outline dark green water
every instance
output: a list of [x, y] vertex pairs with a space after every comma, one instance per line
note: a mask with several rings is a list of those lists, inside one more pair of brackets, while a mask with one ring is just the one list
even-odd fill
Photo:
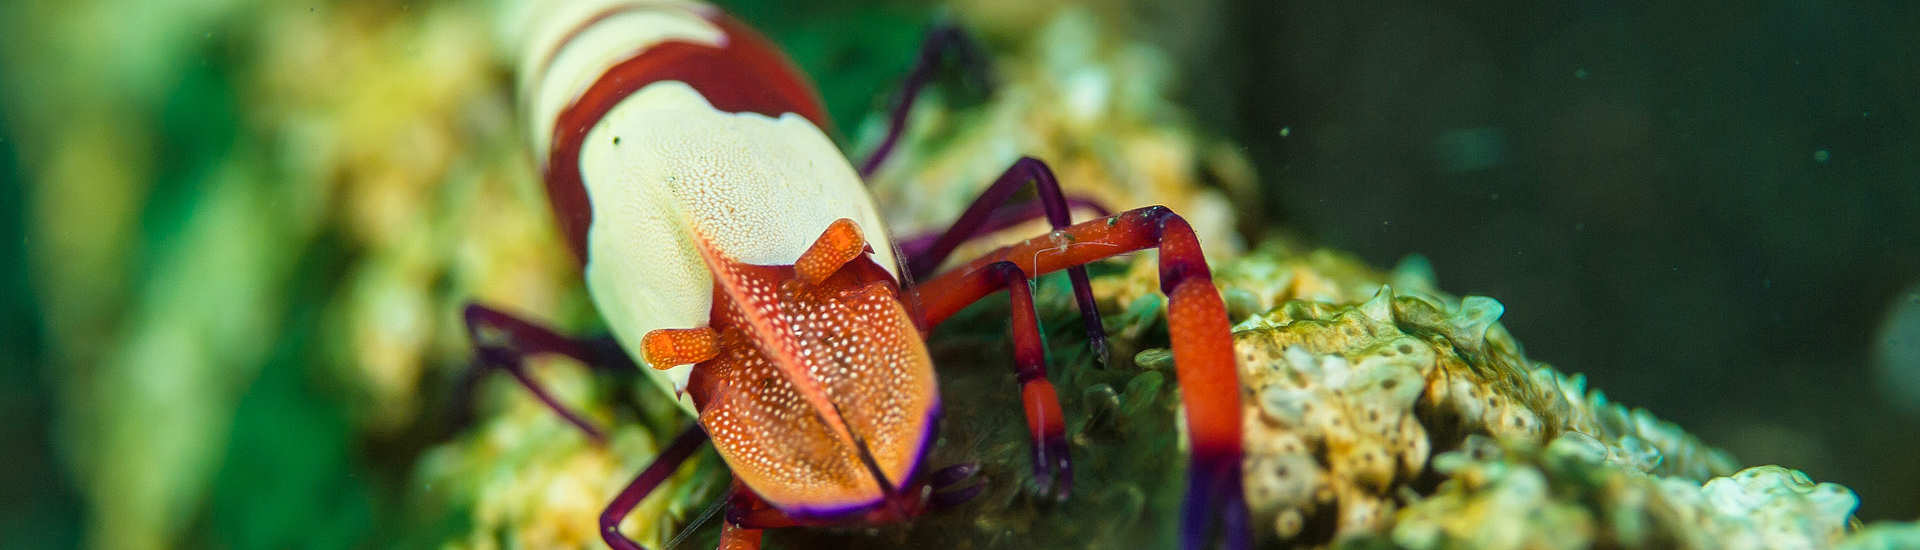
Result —
[[1863, 519], [1920, 517], [1919, 417], [1913, 414], [1920, 396], [1883, 393], [1883, 367], [1914, 375], [1920, 364], [1875, 365], [1876, 334], [1891, 308], [1911, 308], [1920, 274], [1920, 60], [1920, 10], [1906, 2], [1364, 2], [1233, 4], [1211, 22], [1224, 27], [1224, 38], [1190, 39], [1195, 75], [1195, 105], [1246, 143], [1272, 189], [1269, 206], [1288, 224], [1385, 266], [1409, 252], [1428, 256], [1446, 288], [1494, 296], [1509, 306], [1505, 320], [1533, 357], [1581, 373], [1619, 400], [1656, 410], [1748, 463], [1800, 464], [1812, 476], [1858, 488]]

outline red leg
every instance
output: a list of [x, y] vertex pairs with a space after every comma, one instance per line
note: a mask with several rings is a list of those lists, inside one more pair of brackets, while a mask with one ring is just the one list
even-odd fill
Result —
[[[1031, 157], [1023, 157], [1017, 161], [980, 195], [943, 235], [922, 253], [908, 259], [909, 270], [917, 278], [924, 278], [948, 258], [956, 247], [979, 234], [994, 218], [994, 212], [1029, 182], [1033, 182], [1049, 221], [1057, 231], [1071, 224], [1068, 203], [1053, 173], [1042, 161]], [[1108, 357], [1104, 331], [1085, 268], [1077, 264], [1067, 267], [1090, 346], [1096, 355], [1097, 364], [1106, 365]], [[1040, 273], [1028, 272], [1036, 278]]]
[[1020, 267], [1009, 261], [999, 261], [961, 275], [954, 284], [966, 286], [962, 292], [983, 296], [1004, 288], [1009, 295], [1016, 378], [1019, 383], [1030, 433], [1034, 480], [1040, 493], [1062, 501], [1070, 494], [1072, 480], [1064, 419], [1055, 389], [1047, 379], [1045, 350], [1031, 293], [1030, 281]]
[[[649, 493], [677, 470], [695, 450], [708, 439], [697, 423], [681, 433], [656, 457], [652, 463], [624, 488], [605, 509], [598, 520], [602, 540], [615, 550], [646, 550], [642, 546], [626, 537], [617, 530], [620, 523]], [[723, 532], [723, 549], [726, 540]]]
[[478, 304], [469, 304], [463, 313], [470, 337], [475, 346], [475, 363], [466, 378], [469, 385], [488, 369], [499, 368], [509, 373], [533, 395], [568, 421], [578, 427], [597, 443], [605, 443], [603, 433], [579, 414], [560, 403], [531, 377], [525, 369], [525, 359], [534, 355], [555, 354], [571, 357], [594, 368], [616, 368], [633, 364], [612, 340], [580, 340], [569, 338], [535, 324]]
[[1159, 247], [1161, 289], [1168, 297], [1169, 334], [1189, 428], [1191, 459], [1188, 493], [1183, 512], [1182, 547], [1199, 548], [1211, 539], [1218, 519], [1231, 548], [1245, 548], [1252, 544], [1241, 480], [1241, 395], [1227, 315], [1193, 231], [1186, 221], [1165, 207], [1155, 205], [1084, 223], [1003, 248], [918, 286], [926, 324], [931, 327], [994, 290], [978, 284], [982, 272], [1010, 260], [1030, 274], [1043, 274], [1139, 250]]
[[987, 80], [985, 64], [972, 40], [960, 28], [947, 24], [943, 24], [930, 31], [924, 40], [915, 64], [904, 83], [899, 101], [891, 112], [888, 131], [882, 142], [861, 165], [859, 174], [864, 178], [871, 176], [877, 168], [891, 153], [904, 129], [907, 117], [915, 100], [932, 77], [944, 56], [949, 53], [957, 54], [962, 62], [969, 65], [975, 78], [984, 84]]

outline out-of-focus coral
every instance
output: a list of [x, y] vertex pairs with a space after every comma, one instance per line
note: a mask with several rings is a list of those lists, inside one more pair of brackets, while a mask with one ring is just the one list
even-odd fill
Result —
[[1595, 546], [1709, 548], [1817, 548], [1834, 546], [1849, 529], [1857, 499], [1849, 489], [1830, 483], [1813, 484], [1800, 472], [1775, 466], [1754, 467], [1701, 484], [1691, 479], [1650, 475], [1619, 463], [1614, 450], [1591, 436], [1570, 430], [1545, 445], [1505, 444], [1484, 436], [1469, 436], [1459, 449], [1434, 457], [1433, 470], [1446, 478], [1435, 493], [1410, 503], [1388, 533], [1367, 533], [1406, 548], [1585, 548]]
[[[954, 91], [931, 86], [915, 105], [899, 147], [869, 183], [894, 235], [900, 238], [944, 230], [975, 197], [1020, 156], [1032, 156], [1050, 163], [1067, 195], [1091, 199], [1115, 211], [1164, 203], [1192, 222], [1210, 258], [1228, 258], [1244, 246], [1233, 227], [1238, 213], [1230, 197], [1244, 198], [1253, 192], [1254, 177], [1251, 165], [1230, 145], [1194, 129], [1179, 105], [1168, 98], [1174, 83], [1165, 53], [1146, 43], [1119, 40], [1090, 10], [1064, 9], [1052, 14], [1034, 35], [992, 52], [987, 61], [995, 85], [988, 103], [960, 109]], [[959, 252], [956, 258], [983, 251], [994, 244], [1047, 232], [1044, 220], [1005, 230], [1003, 239], [984, 239]], [[861, 130], [858, 151], [872, 151], [887, 127], [885, 113], [878, 113]]]
[[[503, 75], [493, 59], [487, 5], [455, 3], [420, 8], [374, 3], [324, 5], [99, 1], [69, 6], [23, 3], [0, 7], [8, 68], [24, 74], [4, 88], [9, 125], [22, 136], [33, 182], [29, 250], [49, 324], [53, 378], [65, 382], [61, 430], [77, 481], [88, 496], [91, 540], [122, 549], [177, 545], [194, 524], [218, 475], [243, 395], [273, 354], [299, 356], [331, 370], [329, 390], [352, 396], [353, 433], [385, 438], [420, 433], [421, 397], [453, 387], [427, 367], [458, 368], [467, 353], [458, 306], [473, 298], [559, 320], [576, 321], [587, 309], [536, 189], [512, 124]], [[322, 339], [287, 334], [285, 320], [318, 309], [325, 320]], [[305, 368], [302, 361], [280, 361], [275, 368]]]
[[421, 384], [440, 380], [426, 369], [467, 353], [458, 313], [466, 301], [478, 301], [541, 318], [574, 319], [586, 309], [569, 253], [560, 245], [524, 150], [514, 131], [510, 97], [488, 33], [490, 13], [481, 6], [453, 4], [413, 17], [369, 5], [349, 5], [324, 18], [297, 7], [270, 12], [265, 19], [271, 34], [296, 38], [268, 41], [253, 92], [261, 116], [282, 121], [281, 155], [309, 186], [327, 190], [339, 206], [330, 221], [357, 255], [330, 313], [340, 379], [371, 405], [357, 410], [366, 429], [387, 434], [407, 428], [421, 409]]
[[1842, 550], [1888, 550], [1920, 548], [1920, 521], [1902, 523], [1882, 522], [1869, 525], [1841, 542], [1835, 547]]
[[277, 334], [288, 308], [282, 297], [300, 259], [296, 246], [315, 235], [325, 200], [276, 187], [277, 166], [262, 159], [257, 144], [233, 140], [231, 98], [221, 85], [226, 73], [198, 59], [223, 41], [202, 30], [246, 13], [246, 6], [233, 2], [98, 2], [70, 4], [10, 3], [0, 7], [0, 51], [6, 56], [5, 125], [20, 145], [32, 203], [24, 237], [30, 255], [9, 263], [31, 267], [48, 334], [49, 364], [37, 365], [59, 390], [59, 446], [94, 518], [86, 536], [96, 544], [132, 549], [165, 547], [192, 525], [219, 466], [235, 408], [259, 369], [281, 344]]
[[[645, 468], [667, 442], [630, 419], [605, 424], [614, 426], [605, 446], [596, 445], [542, 404], [519, 396], [521, 388], [502, 385], [491, 396], [498, 405], [457, 442], [434, 448], [420, 458], [413, 486], [413, 502], [428, 509], [427, 516], [450, 516], [471, 527], [452, 533], [445, 542], [463, 548], [596, 548], [602, 545], [594, 518], [634, 474]], [[661, 548], [678, 533], [677, 527], [720, 497], [727, 478], [715, 471], [723, 467], [715, 454], [702, 453], [659, 487], [626, 518], [621, 531], [651, 548]], [[549, 389], [570, 403], [593, 403], [594, 383], [584, 370], [562, 370], [546, 377]], [[585, 411], [599, 421], [612, 416], [605, 406]], [[676, 408], [664, 407], [659, 413], [680, 415]]]

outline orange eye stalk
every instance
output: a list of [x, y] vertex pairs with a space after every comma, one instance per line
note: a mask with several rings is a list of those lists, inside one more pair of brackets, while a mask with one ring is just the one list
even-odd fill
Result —
[[855, 222], [847, 218], [840, 218], [831, 224], [795, 263], [796, 274], [800, 280], [810, 285], [819, 286], [848, 262], [871, 249], [865, 237]]
[[665, 370], [680, 365], [702, 363], [719, 354], [719, 338], [717, 333], [709, 327], [681, 329], [660, 329], [648, 332], [643, 339], [643, 349], [646, 360], [654, 369]]

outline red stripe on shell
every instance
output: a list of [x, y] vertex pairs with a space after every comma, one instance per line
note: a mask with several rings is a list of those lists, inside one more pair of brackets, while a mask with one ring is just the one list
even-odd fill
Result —
[[[719, 47], [679, 41], [662, 42], [608, 69], [583, 94], [561, 112], [554, 123], [552, 145], [548, 155], [545, 177], [549, 200], [563, 233], [578, 260], [584, 264], [588, 257], [586, 238], [593, 217], [578, 159], [585, 137], [595, 124], [626, 97], [654, 82], [682, 81], [701, 93], [717, 110], [733, 113], [751, 112], [776, 117], [789, 112], [799, 114], [823, 129], [830, 127], [817, 92], [796, 66], [765, 38], [742, 23], [718, 12], [705, 16], [722, 30], [727, 40]], [[596, 22], [611, 14], [601, 14], [590, 20]], [[570, 32], [569, 40], [581, 30]]]

